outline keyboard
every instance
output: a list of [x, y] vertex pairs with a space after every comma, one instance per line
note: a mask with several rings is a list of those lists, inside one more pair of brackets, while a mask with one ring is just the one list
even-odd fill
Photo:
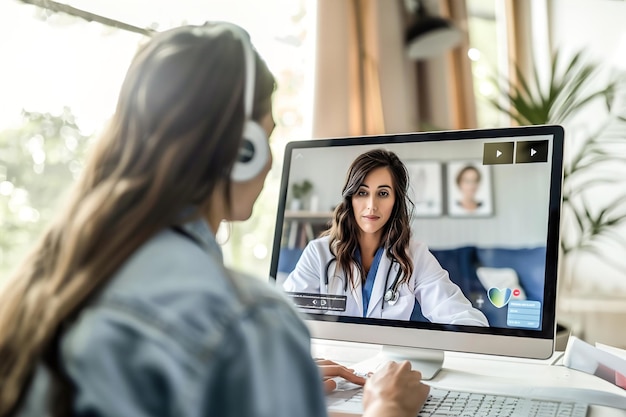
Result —
[[[588, 405], [584, 403], [559, 400], [534, 399], [500, 394], [495, 395], [457, 391], [453, 391], [431, 387], [429, 396], [422, 410], [418, 413], [417, 417], [587, 417]], [[350, 396], [345, 397], [345, 403], [335, 409], [346, 411], [353, 408], [362, 411], [362, 404], [363, 389], [351, 391]]]
[[478, 416], [491, 417], [515, 417], [519, 416], [532, 417], [587, 417], [588, 404], [558, 400], [542, 400], [511, 396], [451, 391], [431, 387], [429, 397], [418, 417], [452, 416], [465, 417], [474, 417]]

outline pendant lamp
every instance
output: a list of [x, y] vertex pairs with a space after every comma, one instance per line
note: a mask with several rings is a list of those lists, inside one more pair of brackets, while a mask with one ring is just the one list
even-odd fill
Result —
[[414, 20], [406, 32], [405, 40], [406, 46], [406, 51], [410, 59], [419, 60], [431, 58], [441, 54], [459, 44], [462, 39], [462, 32], [451, 23], [453, 22], [438, 16], [430, 15], [427, 10], [422, 0], [407, 0], [406, 3], [409, 10], [414, 16]]

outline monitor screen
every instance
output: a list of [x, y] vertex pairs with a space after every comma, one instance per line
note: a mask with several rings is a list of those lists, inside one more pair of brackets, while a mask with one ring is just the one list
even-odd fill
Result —
[[313, 337], [378, 344], [388, 347], [479, 353], [535, 358], [549, 358], [554, 347], [556, 290], [562, 174], [563, 132], [561, 126], [534, 126], [514, 128], [469, 130], [326, 139], [291, 142], [286, 146], [270, 274], [276, 283], [305, 315]]

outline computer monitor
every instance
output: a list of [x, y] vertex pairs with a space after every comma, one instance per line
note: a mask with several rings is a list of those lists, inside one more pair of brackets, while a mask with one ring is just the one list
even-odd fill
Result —
[[[556, 323], [555, 319], [564, 131], [560, 126], [531, 126], [525, 127], [433, 132], [297, 141], [286, 145], [270, 273], [277, 286], [286, 291], [298, 309], [303, 312], [314, 338], [378, 344], [393, 357], [403, 357], [417, 362], [425, 378], [431, 378], [440, 369], [444, 351], [452, 351], [542, 359], [553, 354]], [[335, 208], [343, 202], [342, 191], [349, 167], [359, 156], [376, 149], [391, 151], [398, 156], [408, 172], [409, 197], [412, 202], [410, 259], [414, 262], [413, 275], [400, 292], [395, 287], [400, 268], [384, 249], [377, 262], [378, 271], [367, 295], [362, 290], [368, 286], [354, 268], [355, 285], [337, 265], [335, 250], [331, 251], [329, 237], [319, 237], [331, 226]], [[354, 216], [354, 208], [342, 214]]]

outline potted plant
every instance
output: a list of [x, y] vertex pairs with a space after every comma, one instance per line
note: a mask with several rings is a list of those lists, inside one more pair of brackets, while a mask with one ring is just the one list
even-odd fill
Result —
[[305, 179], [304, 181], [298, 182], [293, 183], [291, 189], [292, 193], [292, 197], [291, 208], [294, 210], [299, 210], [303, 208], [303, 199], [310, 193], [313, 188], [313, 184], [309, 180]]
[[[597, 63], [585, 62], [583, 52], [579, 50], [567, 64], [563, 66], [558, 52], [554, 53], [550, 65], [547, 83], [541, 83], [537, 68], [526, 78], [519, 68], [515, 68], [519, 84], [511, 86], [503, 79], [491, 78], [498, 87], [501, 96], [490, 99], [490, 103], [520, 125], [559, 124], [564, 126], [568, 142], [565, 151], [562, 213], [563, 225], [561, 244], [562, 255], [565, 262], [577, 251], [585, 251], [599, 257], [607, 264], [622, 272], [625, 268], [614, 257], [607, 256], [606, 245], [617, 245], [626, 249], [626, 240], [616, 229], [626, 223], [626, 194], [622, 188], [614, 187], [622, 180], [612, 169], [605, 169], [623, 164], [626, 159], [623, 148], [626, 143], [626, 108], [615, 107], [616, 97], [623, 90], [624, 74], [609, 77], [604, 83], [599, 83], [601, 68]], [[592, 131], [580, 138], [567, 128], [574, 123], [582, 111], [600, 104], [604, 106], [605, 113], [604, 120]], [[597, 193], [603, 194], [602, 203], [598, 202]], [[571, 277], [564, 276], [566, 283], [571, 284]], [[617, 147], [622, 146], [621, 154]]]

